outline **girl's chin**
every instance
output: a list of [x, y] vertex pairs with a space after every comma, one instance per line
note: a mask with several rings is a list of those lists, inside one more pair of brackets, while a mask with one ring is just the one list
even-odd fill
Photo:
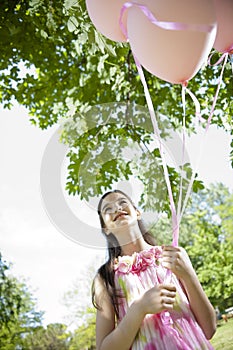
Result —
[[121, 218], [120, 220], [117, 220], [113, 223], [115, 223], [113, 230], [114, 228], [116, 232], [117, 230], [117, 229], [121, 228], [121, 229], [125, 228], [129, 228], [130, 226], [134, 226], [134, 224], [138, 222], [136, 219], [136, 221], [126, 216], [125, 218]]
[[128, 220], [128, 215], [123, 215], [119, 217], [114, 221], [117, 222], [115, 223], [124, 221]]

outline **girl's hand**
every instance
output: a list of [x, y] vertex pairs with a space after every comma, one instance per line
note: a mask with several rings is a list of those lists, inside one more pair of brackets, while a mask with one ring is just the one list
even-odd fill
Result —
[[149, 314], [155, 314], [160, 312], [164, 310], [172, 310], [175, 302], [176, 292], [176, 287], [172, 284], [162, 284], [154, 287], [145, 292], [139, 301], [140, 303], [141, 309], [144, 315]]
[[184, 248], [180, 247], [166, 246], [163, 247], [162, 260], [162, 265], [166, 268], [172, 271], [179, 279], [183, 279], [184, 280], [189, 277], [190, 277], [194, 274], [195, 274], [192, 264], [188, 255]]

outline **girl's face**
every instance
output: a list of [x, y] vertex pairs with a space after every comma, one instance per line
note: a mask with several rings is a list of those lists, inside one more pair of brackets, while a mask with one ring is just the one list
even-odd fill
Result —
[[134, 207], [128, 198], [121, 193], [113, 192], [108, 195], [103, 199], [102, 204], [100, 209], [102, 217], [105, 225], [105, 231], [107, 234], [111, 232], [114, 233], [119, 229], [123, 227], [131, 225], [138, 220], [140, 214], [138, 210], [134, 208]]

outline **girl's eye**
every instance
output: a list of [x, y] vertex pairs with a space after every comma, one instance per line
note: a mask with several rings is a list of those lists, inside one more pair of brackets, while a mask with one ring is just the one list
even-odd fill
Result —
[[127, 205], [128, 204], [126, 200], [121, 200], [119, 204], [122, 205]]
[[111, 213], [112, 212], [112, 208], [110, 207], [108, 207], [104, 209], [104, 213], [107, 214]]

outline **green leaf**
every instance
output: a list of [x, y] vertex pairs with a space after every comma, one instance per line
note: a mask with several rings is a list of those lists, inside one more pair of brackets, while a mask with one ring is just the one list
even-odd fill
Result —
[[73, 7], [77, 7], [78, 5], [78, 0], [65, 0], [64, 2], [64, 6], [67, 11], [71, 9]]
[[79, 24], [78, 20], [75, 18], [77, 17], [71, 16], [68, 21], [67, 24], [68, 30], [71, 32], [73, 32], [78, 28]]

